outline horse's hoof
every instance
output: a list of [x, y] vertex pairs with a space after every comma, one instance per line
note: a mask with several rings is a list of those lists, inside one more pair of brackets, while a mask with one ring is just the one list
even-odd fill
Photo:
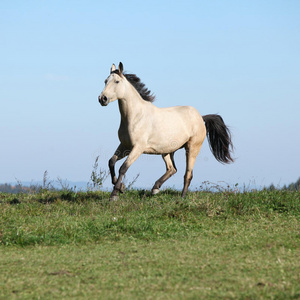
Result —
[[158, 189], [152, 189], [152, 195], [155, 195], [159, 193], [161, 191]]
[[110, 196], [110, 201], [111, 201], [113, 202], [118, 201], [119, 197], [120, 196], [116, 195], [114, 196]]
[[122, 183], [119, 191], [120, 193], [124, 193], [124, 192], [126, 188], [125, 184], [123, 183]]

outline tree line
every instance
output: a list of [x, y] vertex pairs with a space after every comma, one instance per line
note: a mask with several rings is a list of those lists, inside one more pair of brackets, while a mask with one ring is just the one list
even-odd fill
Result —
[[9, 184], [5, 183], [6, 184], [0, 184], [0, 192], [6, 193], [10, 193], [14, 194], [23, 193], [25, 192], [26, 193], [30, 192], [30, 188], [29, 187], [25, 187], [20, 184], [14, 185]]
[[288, 185], [284, 185], [282, 188], [278, 188], [273, 184], [272, 184], [268, 187], [264, 189], [266, 189], [271, 191], [274, 190], [279, 190], [296, 191], [300, 191], [300, 176], [297, 181]]
[[[13, 184], [4, 183], [6, 184], [0, 184], [0, 192], [13, 194], [24, 193], [37, 192], [44, 188], [41, 186], [33, 185], [29, 187], [25, 186], [21, 184], [11, 185]], [[279, 190], [296, 191], [300, 191], [300, 176], [299, 179], [295, 182], [288, 185], [284, 185], [282, 188], [276, 187], [273, 183], [269, 186], [264, 188], [264, 189], [272, 191], [273, 190]], [[54, 190], [60, 190], [52, 187], [49, 189]]]

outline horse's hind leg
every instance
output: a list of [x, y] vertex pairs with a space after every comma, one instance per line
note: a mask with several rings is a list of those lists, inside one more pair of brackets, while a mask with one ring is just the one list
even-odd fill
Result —
[[189, 141], [186, 147], [186, 172], [184, 176], [184, 187], [182, 191], [182, 197], [185, 197], [186, 194], [189, 186], [193, 177], [193, 170], [197, 155], [198, 155], [202, 145], [202, 143], [199, 143], [193, 144], [190, 142]]
[[177, 171], [174, 161], [174, 153], [170, 153], [172, 154], [166, 154], [162, 155], [166, 165], [166, 173], [156, 181], [152, 189], [152, 193], [153, 195], [158, 193], [160, 188], [165, 181], [169, 179], [172, 175], [174, 175]]

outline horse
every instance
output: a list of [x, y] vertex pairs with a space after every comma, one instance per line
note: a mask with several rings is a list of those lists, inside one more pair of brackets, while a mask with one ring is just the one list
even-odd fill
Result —
[[[118, 199], [119, 193], [123, 193], [125, 187], [122, 180], [129, 167], [134, 163], [141, 154], [150, 154], [161, 155], [166, 165], [166, 171], [155, 183], [152, 189], [153, 196], [158, 193], [163, 183], [177, 172], [174, 160], [174, 153], [179, 149], [184, 148], [186, 152], [186, 171], [184, 177], [184, 184], [181, 196], [185, 197], [193, 176], [193, 169], [195, 162], [205, 138], [207, 136], [210, 148], [216, 160], [222, 163], [230, 163], [234, 161], [231, 154], [233, 148], [230, 131], [220, 115], [212, 114], [201, 116], [199, 112], [192, 106], [178, 106], [163, 108], [159, 108], [153, 104], [155, 97], [135, 74], [128, 74], [123, 71], [123, 65], [120, 61], [118, 68], [113, 64], [110, 70], [110, 74], [105, 81], [105, 87], [97, 99], [102, 106], [106, 106], [117, 99], [121, 118], [120, 126], [118, 132], [120, 143], [112, 157], [110, 158], [108, 163], [113, 186], [113, 190], [110, 196], [110, 200], [114, 201]], [[116, 176], [115, 167], [116, 162], [127, 156], [127, 158], [120, 168], [118, 177]]]

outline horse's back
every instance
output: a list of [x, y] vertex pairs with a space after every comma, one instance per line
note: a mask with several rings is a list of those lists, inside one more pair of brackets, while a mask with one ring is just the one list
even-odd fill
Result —
[[191, 106], [173, 106], [175, 107], [162, 108], [160, 109], [163, 118], [170, 121], [170, 125], [175, 123], [182, 128], [185, 128], [191, 134], [195, 134], [199, 131], [205, 131], [205, 125], [202, 117], [196, 108], [195, 108]]

